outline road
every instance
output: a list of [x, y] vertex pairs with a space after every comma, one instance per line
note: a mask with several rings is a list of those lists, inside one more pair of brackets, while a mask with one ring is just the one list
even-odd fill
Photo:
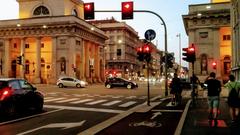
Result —
[[[120, 120], [114, 124], [127, 125], [127, 127], [120, 127], [123, 128], [128, 128], [132, 129], [136, 128], [135, 126], [144, 123], [143, 119], [154, 120], [156, 125], [161, 121], [160, 125], [164, 128], [161, 118], [174, 118], [175, 124], [171, 127], [176, 128], [178, 120], [181, 116], [185, 103], [181, 108], [169, 107], [169, 99], [162, 99], [159, 93], [163, 93], [158, 85], [152, 85], [150, 90], [151, 94], [151, 102], [154, 100], [159, 102], [159, 105], [148, 112], [142, 113], [138, 113], [132, 110], [137, 107], [144, 105], [147, 100], [146, 91], [146, 84], [141, 84], [138, 89], [134, 89], [130, 90], [123, 88], [106, 89], [101, 85], [92, 85], [85, 88], [61, 88], [51, 85], [41, 85], [37, 86], [40, 91], [44, 93], [45, 100], [43, 113], [35, 114], [22, 115], [11, 120], [2, 120], [0, 124], [0, 129], [1, 135], [51, 135], [55, 134], [62, 135], [72, 135], [80, 133], [88, 132], [90, 129], [100, 125], [100, 124], [117, 117], [125, 113], [126, 117], [125, 121]], [[116, 126], [112, 126], [103, 131], [99, 130], [99, 134], [103, 134], [109, 132], [108, 130], [118, 131], [118, 125]], [[160, 113], [169, 117], [159, 117]], [[158, 110], [171, 110], [168, 112], [163, 112]], [[168, 106], [168, 109], [161, 109], [165, 106]], [[172, 110], [178, 110], [176, 111], [170, 111]]]

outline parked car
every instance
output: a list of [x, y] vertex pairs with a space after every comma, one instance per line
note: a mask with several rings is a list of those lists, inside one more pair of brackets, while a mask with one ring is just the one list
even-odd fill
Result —
[[121, 87], [125, 87], [129, 89], [137, 88], [138, 87], [137, 83], [133, 82], [134, 81], [127, 80], [123, 78], [114, 77], [112, 78], [107, 78], [106, 83], [105, 81], [105, 86], [106, 88]]
[[68, 87], [75, 87], [79, 88], [82, 87], [86, 87], [88, 84], [86, 81], [80, 80], [73, 77], [62, 77], [57, 80], [57, 85], [59, 88]]
[[8, 78], [0, 78], [0, 113], [7, 116], [13, 116], [18, 112], [29, 112], [27, 111], [33, 109], [36, 111], [42, 111], [43, 108], [44, 98], [43, 94], [38, 91], [37, 90], [35, 87], [25, 80], [24, 79]]

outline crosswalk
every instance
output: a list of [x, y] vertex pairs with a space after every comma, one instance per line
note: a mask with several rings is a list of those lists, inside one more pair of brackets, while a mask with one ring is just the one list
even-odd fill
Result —
[[97, 105], [108, 107], [112, 106], [116, 106], [122, 108], [127, 108], [138, 104], [138, 102], [134, 100], [132, 100], [132, 97], [128, 99], [130, 100], [125, 101], [127, 100], [112, 99], [101, 99], [87, 98], [75, 97], [71, 98], [67, 97], [58, 97], [60, 98], [52, 97], [45, 97], [44, 100], [45, 104], [56, 103], [54, 104], [66, 103], [74, 105], [82, 104], [90, 106]]

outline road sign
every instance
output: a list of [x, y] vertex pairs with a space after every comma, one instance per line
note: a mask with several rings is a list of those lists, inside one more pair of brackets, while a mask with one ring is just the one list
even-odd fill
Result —
[[150, 29], [146, 31], [145, 34], [145, 39], [149, 41], [153, 40], [154, 38], [155, 40], [156, 35], [155, 31], [151, 29]]

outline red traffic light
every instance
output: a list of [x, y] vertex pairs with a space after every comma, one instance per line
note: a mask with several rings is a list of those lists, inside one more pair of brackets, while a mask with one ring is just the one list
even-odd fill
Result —
[[91, 3], [84, 3], [84, 18], [85, 20], [94, 19], [95, 18], [94, 11], [94, 3], [93, 2]]
[[122, 2], [122, 12], [121, 10], [122, 14], [122, 20], [127, 19], [133, 19], [133, 2], [132, 1], [130, 2]]
[[146, 44], [143, 46], [143, 52], [146, 53], [150, 53], [151, 51], [150, 46]]
[[142, 52], [143, 51], [142, 47], [138, 47], [137, 50], [137, 52]]
[[195, 48], [193, 47], [189, 47], [188, 50], [190, 52], [195, 52]]
[[212, 63], [213, 69], [216, 69], [217, 63], [215, 62]]

